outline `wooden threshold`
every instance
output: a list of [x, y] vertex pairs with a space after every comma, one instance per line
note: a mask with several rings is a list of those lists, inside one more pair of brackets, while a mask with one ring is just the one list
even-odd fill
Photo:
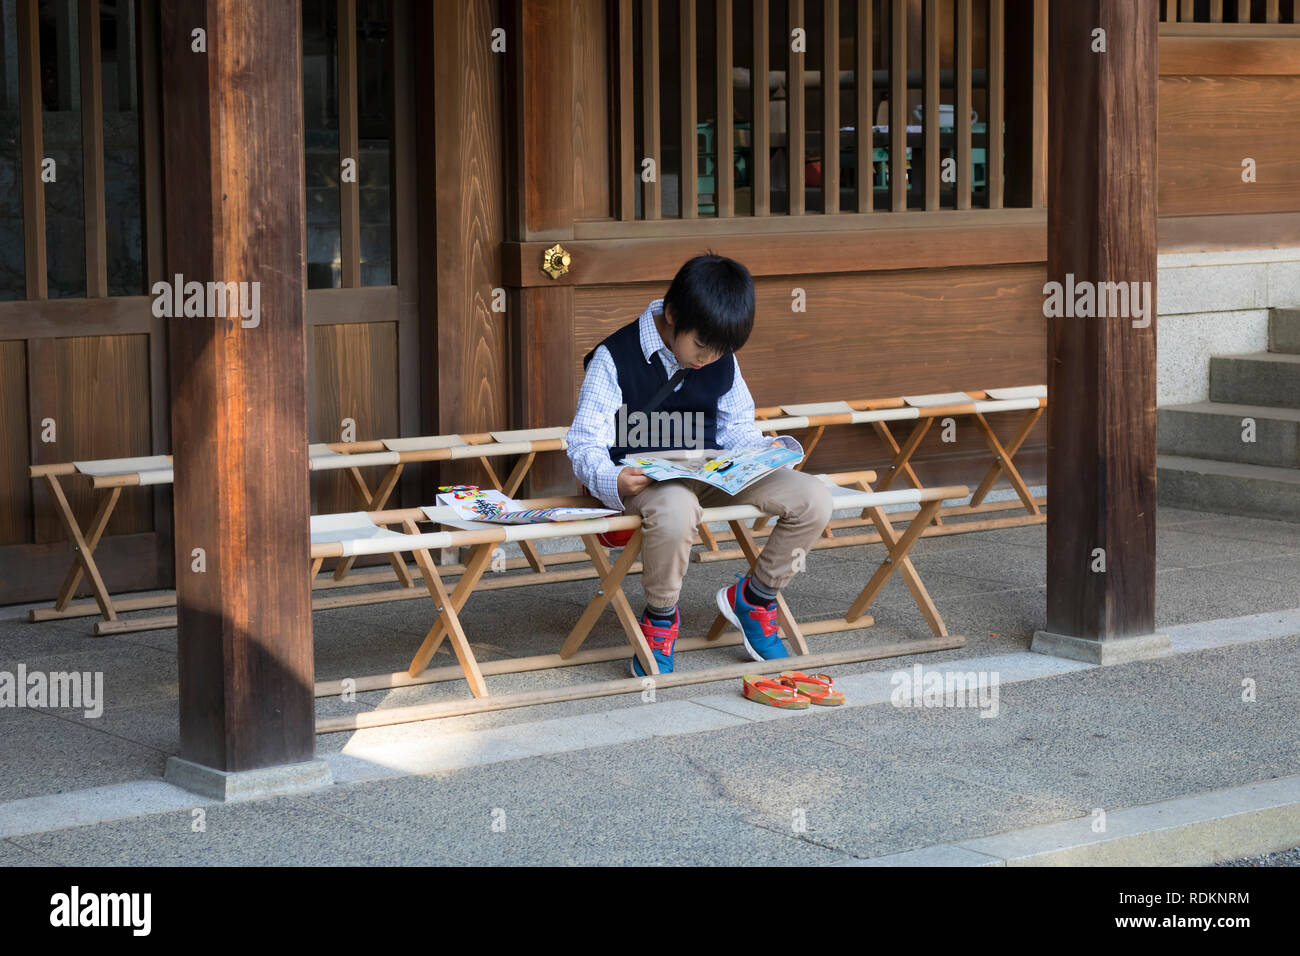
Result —
[[[535, 705], [642, 692], [650, 686], [657, 689], [734, 679], [754, 673], [772, 673], [792, 665], [804, 670], [959, 648], [967, 643], [963, 636], [953, 635], [887, 643], [871, 648], [793, 656], [782, 659], [780, 667], [764, 666], [752, 661], [688, 671], [676, 671], [651, 678], [624, 678], [564, 688], [530, 691], [372, 711], [347, 716], [317, 719], [316, 734], [323, 734], [525, 707]], [[629, 656], [629, 649], [618, 648], [620, 656]], [[484, 674], [490, 673], [488, 664], [483, 664]], [[804, 626], [805, 633], [815, 633]]]

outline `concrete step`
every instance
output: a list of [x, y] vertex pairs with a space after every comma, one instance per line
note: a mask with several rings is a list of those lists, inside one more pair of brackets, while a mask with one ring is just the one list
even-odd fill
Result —
[[1268, 352], [1275, 353], [1300, 354], [1300, 309], [1284, 309], [1276, 308], [1271, 311], [1269, 319], [1269, 339]]
[[1300, 522], [1300, 470], [1213, 461], [1205, 459], [1160, 455], [1157, 459], [1157, 489], [1159, 505], [1186, 509]]
[[[1284, 468], [1300, 468], [1300, 410], [1209, 402], [1205, 401], [1185, 405], [1161, 407], [1158, 411], [1158, 450], [1160, 454]], [[1252, 418], [1255, 423], [1254, 442], [1243, 441], [1243, 419]]]
[[1288, 408], [1300, 408], [1300, 354], [1263, 352], [1243, 355], [1212, 356], [1210, 360], [1210, 399], [1214, 402]]

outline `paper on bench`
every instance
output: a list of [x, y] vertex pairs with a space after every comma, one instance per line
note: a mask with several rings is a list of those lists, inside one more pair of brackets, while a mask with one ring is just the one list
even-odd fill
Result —
[[173, 465], [165, 455], [78, 462], [72, 463], [81, 474], [93, 477], [115, 476], [135, 473], [156, 472], [170, 471]]
[[910, 406], [919, 408], [952, 405], [969, 404], [972, 400], [970, 396], [962, 392], [912, 396], [904, 396], [903, 401]]
[[989, 389], [985, 392], [991, 400], [1010, 400], [1032, 398], [1047, 398], [1047, 387], [1043, 385], [1030, 386]]

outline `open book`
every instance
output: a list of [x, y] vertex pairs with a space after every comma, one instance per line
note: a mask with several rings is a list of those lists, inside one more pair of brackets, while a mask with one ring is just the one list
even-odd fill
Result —
[[684, 478], [703, 482], [732, 495], [737, 493], [774, 470], [801, 459], [799, 452], [779, 447], [767, 447], [735, 453], [716, 450], [689, 452], [662, 452], [659, 457], [639, 456], [624, 458], [620, 464], [643, 469], [646, 475], [656, 481], [661, 481]]
[[462, 520], [500, 524], [523, 524], [556, 521], [570, 521], [604, 517], [619, 513], [610, 509], [598, 508], [560, 508], [524, 509], [520, 504], [499, 491], [481, 489], [476, 486], [441, 486], [437, 498], [437, 504], [451, 507]]

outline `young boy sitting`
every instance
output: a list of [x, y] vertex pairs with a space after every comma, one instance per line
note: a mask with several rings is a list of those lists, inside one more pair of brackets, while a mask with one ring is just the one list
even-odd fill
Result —
[[[703, 508], [725, 504], [750, 504], [778, 518], [752, 574], [717, 592], [718, 608], [742, 635], [744, 646], [755, 661], [788, 657], [778, 634], [776, 597], [793, 578], [796, 552], [807, 553], [824, 529], [831, 515], [831, 492], [819, 479], [787, 467], [772, 472], [735, 495], [686, 479], [654, 482], [641, 469], [618, 464], [624, 457], [684, 448], [684, 430], [626, 429], [628, 413], [678, 412], [677, 421], [703, 421], [703, 434], [690, 436], [694, 447], [736, 452], [774, 444], [803, 452], [798, 442], [784, 435], [772, 442], [754, 423], [754, 403], [734, 355], [746, 343], [754, 324], [755, 296], [752, 278], [743, 264], [714, 254], [689, 259], [678, 271], [663, 299], [653, 301], [640, 317], [609, 336], [585, 357], [586, 371], [573, 424], [567, 435], [568, 453], [578, 479], [608, 507], [642, 516], [642, 581], [646, 602], [640, 624], [661, 673], [673, 671], [673, 648], [679, 629], [678, 597]], [[618, 436], [648, 435], [640, 447], [618, 447]], [[632, 657], [633, 674], [646, 676], [638, 658]]]

